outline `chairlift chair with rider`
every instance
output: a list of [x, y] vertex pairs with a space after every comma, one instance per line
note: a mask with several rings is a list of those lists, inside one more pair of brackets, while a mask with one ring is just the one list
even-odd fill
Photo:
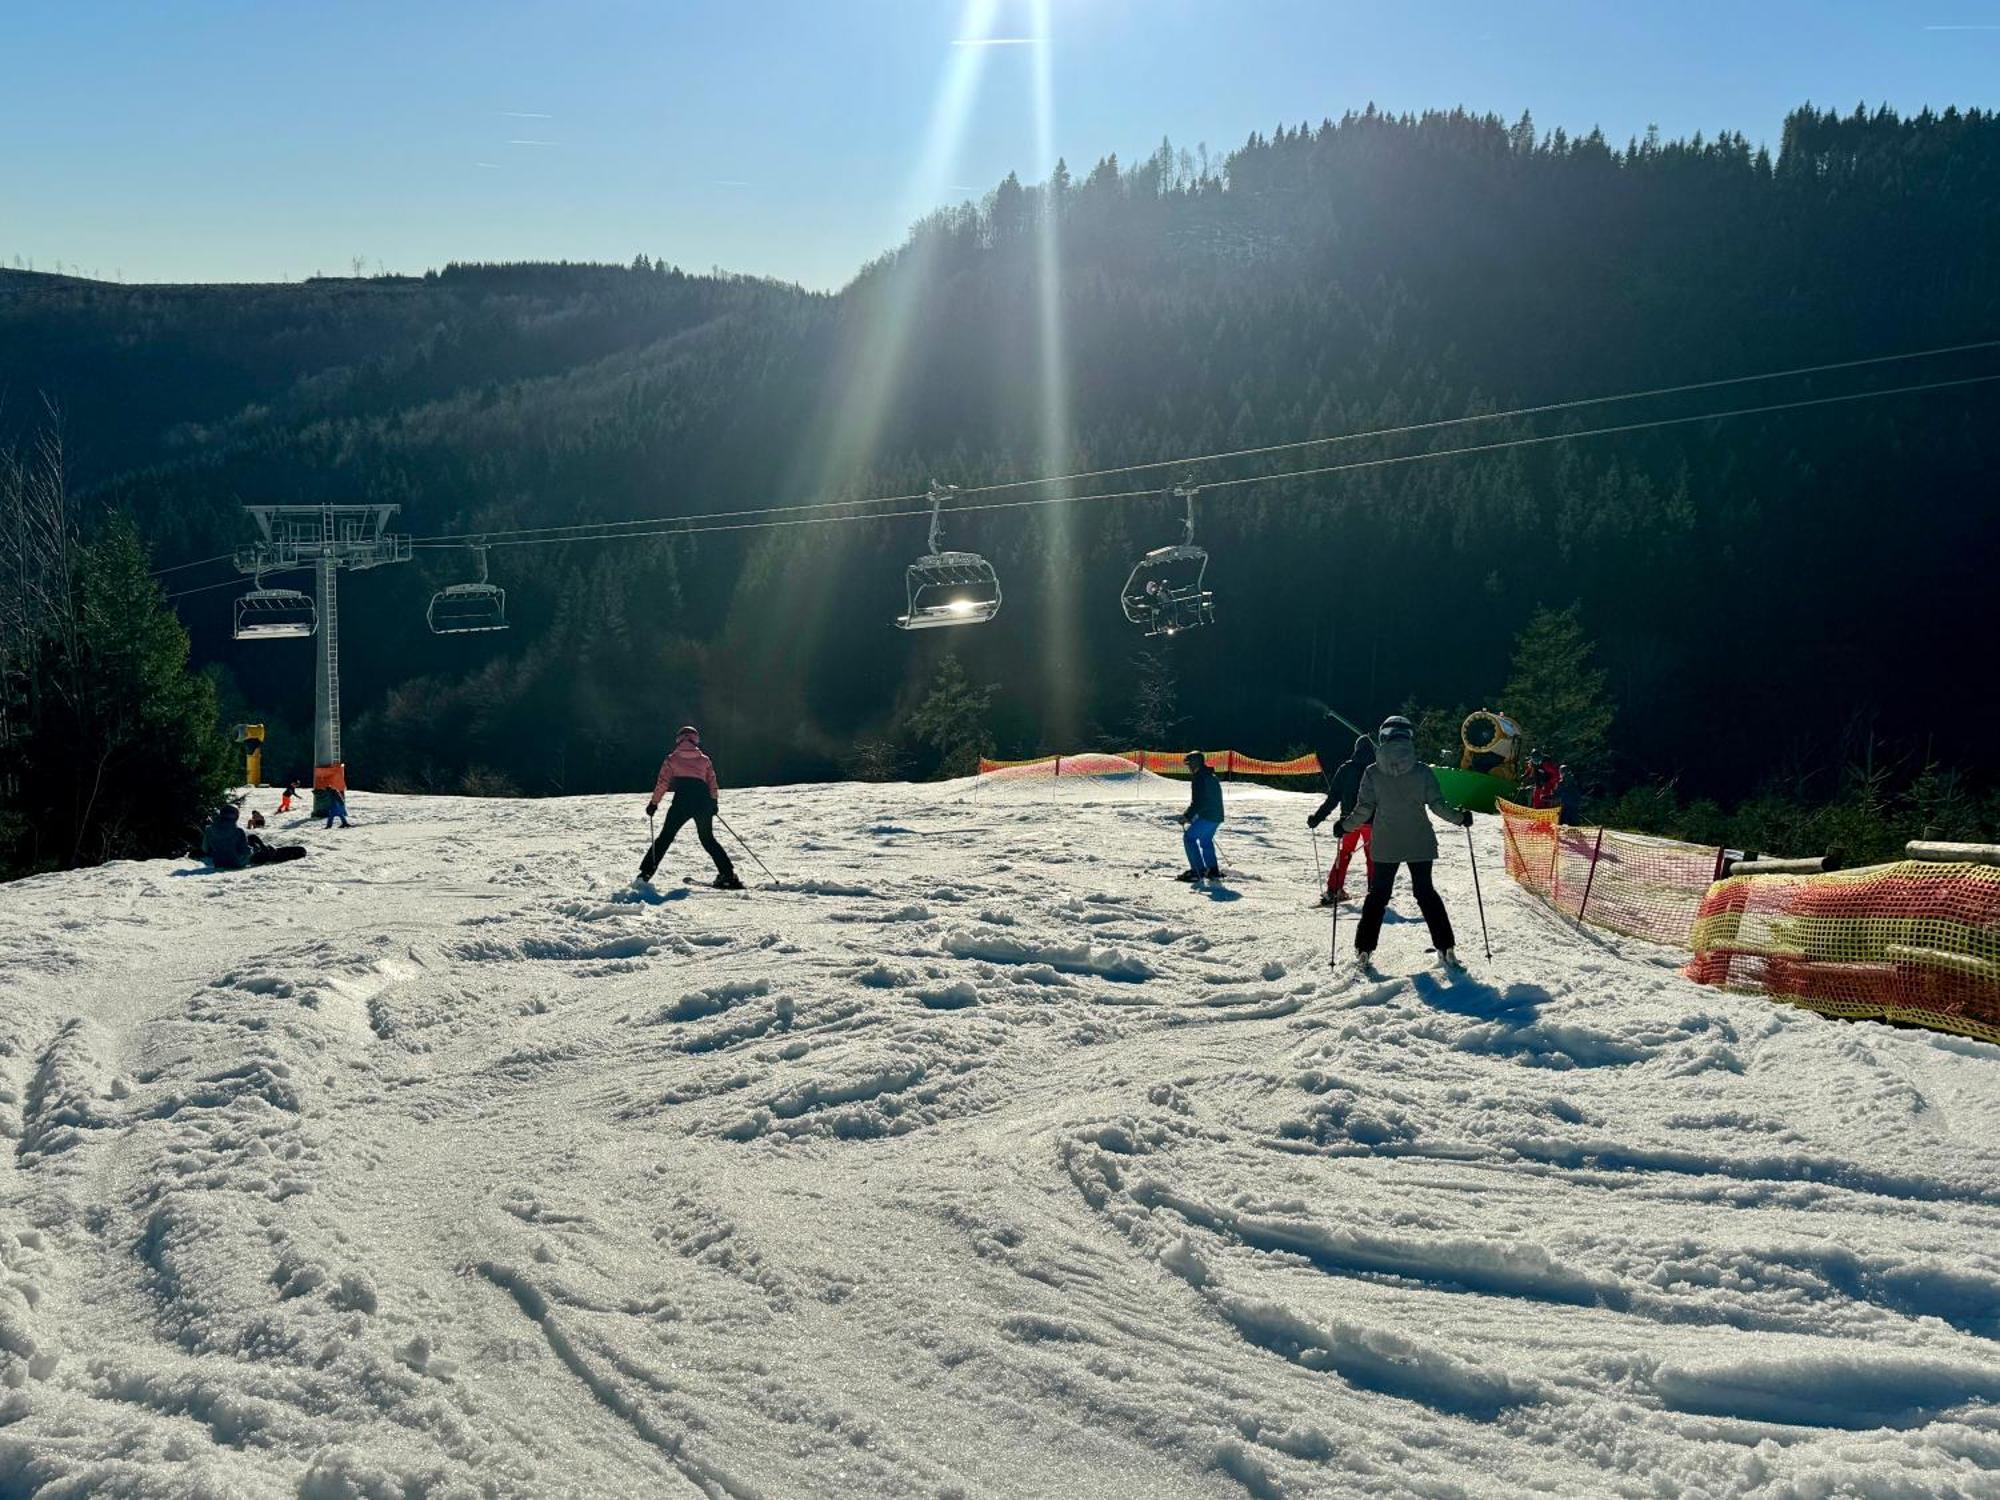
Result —
[[1128, 621], [1142, 627], [1148, 636], [1171, 635], [1214, 622], [1213, 595], [1203, 586], [1209, 554], [1194, 542], [1194, 500], [1198, 488], [1184, 484], [1176, 486], [1171, 494], [1185, 502], [1185, 531], [1182, 543], [1150, 550], [1136, 563], [1121, 592], [1121, 606]]
[[316, 632], [318, 623], [316, 603], [311, 596], [299, 590], [265, 588], [258, 573], [253, 589], [236, 600], [234, 607], [233, 638], [239, 640], [311, 638]]
[[505, 590], [488, 582], [487, 551], [486, 547], [474, 547], [479, 567], [479, 579], [475, 582], [450, 585], [433, 596], [427, 610], [427, 623], [433, 634], [444, 635], [499, 631], [509, 628], [505, 610]]
[[957, 487], [932, 483], [930, 489], [931, 515], [928, 552], [906, 569], [907, 611], [894, 622], [899, 629], [911, 630], [985, 623], [995, 618], [1002, 602], [1001, 586], [993, 566], [977, 553], [938, 550], [941, 503], [957, 493]]

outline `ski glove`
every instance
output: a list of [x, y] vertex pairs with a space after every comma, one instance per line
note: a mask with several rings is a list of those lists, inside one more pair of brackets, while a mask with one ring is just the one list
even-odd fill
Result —
[[1315, 829], [1320, 825], [1323, 820], [1320, 814], [1316, 812], [1313, 814], [1309, 814], [1307, 820], [1308, 828]]
[[1469, 828], [1473, 827], [1474, 818], [1471, 810], [1461, 810], [1461, 826]]
[[649, 802], [646, 808], [646, 815], [650, 818], [656, 814], [657, 808], [657, 803]]

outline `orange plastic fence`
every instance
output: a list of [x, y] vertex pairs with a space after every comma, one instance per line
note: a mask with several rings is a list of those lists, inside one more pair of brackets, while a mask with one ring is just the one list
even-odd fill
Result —
[[1560, 825], [1558, 810], [1524, 808], [1503, 799], [1497, 804], [1502, 820], [1507, 874], [1565, 915], [1621, 934], [1688, 949], [1702, 903], [1721, 868], [1721, 849], [1593, 827]]
[[[1186, 751], [1131, 750], [1120, 752], [1090, 752], [1017, 761], [980, 760], [980, 775], [1007, 773], [1056, 776], [1132, 774], [1139, 767], [1157, 774], [1184, 775]], [[1318, 776], [1321, 769], [1317, 755], [1309, 754], [1286, 761], [1267, 760], [1232, 750], [1204, 751], [1209, 766], [1220, 774], [1274, 777]]]
[[1908, 861], [1847, 872], [1806, 876], [1743, 876], [1717, 882], [1704, 901], [1693, 935], [1694, 958], [1684, 970], [1688, 977], [1734, 990], [1766, 994], [1830, 1014], [1896, 1020], [2000, 1042], [2000, 869], [1982, 865]]

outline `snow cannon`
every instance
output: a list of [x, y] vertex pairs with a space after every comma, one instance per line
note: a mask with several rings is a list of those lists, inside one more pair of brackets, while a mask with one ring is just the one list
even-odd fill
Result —
[[262, 724], [237, 724], [235, 736], [236, 746], [246, 757], [245, 785], [255, 787], [262, 784], [262, 758], [266, 737], [266, 727]]
[[1435, 767], [1436, 775], [1446, 799], [1458, 807], [1473, 811], [1494, 813], [1497, 801], [1514, 790], [1517, 778], [1516, 761], [1520, 751], [1521, 731], [1517, 723], [1504, 714], [1482, 708], [1468, 715], [1461, 725], [1461, 754], [1458, 768]]

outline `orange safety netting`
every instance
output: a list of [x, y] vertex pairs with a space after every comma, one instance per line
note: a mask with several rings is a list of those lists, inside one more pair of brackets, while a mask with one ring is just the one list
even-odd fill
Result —
[[1501, 799], [1497, 806], [1503, 821], [1506, 868], [1510, 876], [1564, 914], [1616, 933], [1688, 949], [1701, 905], [1720, 869], [1720, 849], [1599, 828], [1560, 825], [1558, 809], [1530, 809]]
[[1683, 972], [1699, 982], [1780, 998], [1830, 1014], [1901, 1021], [2000, 1042], [2000, 869], [1977, 864], [1906, 861], [1854, 871], [1802, 876], [1740, 876], [1717, 882], [1705, 899], [1692, 937], [1695, 956]]
[[[979, 771], [982, 776], [1006, 773], [1038, 774], [1050, 776], [1128, 774], [1139, 767], [1157, 774], [1186, 775], [1185, 751], [1130, 750], [1116, 753], [1090, 752], [1017, 761], [980, 760]], [[1313, 776], [1321, 772], [1318, 757], [1311, 753], [1286, 761], [1265, 760], [1232, 750], [1204, 751], [1209, 767], [1220, 774], [1273, 777]], [[1086, 769], [1087, 765], [1105, 762], [1124, 762], [1122, 770]]]

